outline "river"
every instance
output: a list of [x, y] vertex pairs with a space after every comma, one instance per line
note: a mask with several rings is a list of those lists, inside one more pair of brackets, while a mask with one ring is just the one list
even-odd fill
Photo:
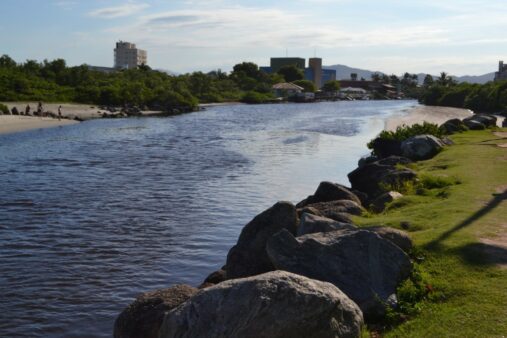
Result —
[[413, 101], [357, 101], [308, 104], [248, 105], [217, 106], [204, 111], [167, 118], [144, 118], [93, 120], [75, 125], [0, 136], [0, 337], [111, 337], [114, 318], [138, 293], [181, 283], [197, 286], [209, 273], [223, 266], [229, 248], [234, 245], [243, 226], [256, 215], [279, 200], [297, 202], [315, 191], [320, 181], [325, 180], [348, 184], [346, 174], [355, 168], [359, 157], [368, 153], [365, 144], [383, 128], [385, 118], [415, 105]]

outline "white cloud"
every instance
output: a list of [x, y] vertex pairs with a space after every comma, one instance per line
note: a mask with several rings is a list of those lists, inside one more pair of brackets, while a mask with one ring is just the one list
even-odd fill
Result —
[[130, 2], [123, 5], [119, 6], [97, 9], [88, 13], [88, 14], [93, 17], [104, 18], [108, 18], [106, 19], [121, 17], [133, 15], [146, 8], [150, 5], [143, 3], [130, 3]]

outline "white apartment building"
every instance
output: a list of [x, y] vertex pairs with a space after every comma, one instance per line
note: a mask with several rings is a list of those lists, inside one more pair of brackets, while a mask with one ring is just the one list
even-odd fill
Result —
[[147, 64], [147, 52], [144, 50], [138, 49], [135, 44], [122, 41], [116, 42], [116, 47], [114, 50], [114, 67], [122, 69], [134, 69], [138, 66], [142, 64]]

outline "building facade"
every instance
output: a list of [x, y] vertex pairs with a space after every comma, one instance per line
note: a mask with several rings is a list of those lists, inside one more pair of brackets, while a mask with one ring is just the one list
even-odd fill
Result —
[[306, 69], [305, 68], [305, 60], [304, 58], [292, 57], [276, 57], [270, 59], [270, 67], [272, 72], [275, 73], [279, 71], [281, 67], [293, 65], [302, 70]]
[[495, 72], [494, 82], [495, 81], [507, 80], [507, 66], [506, 64], [505, 66], [503, 61], [499, 61], [499, 68], [497, 72]]
[[259, 69], [269, 74], [275, 73], [284, 66], [293, 65], [304, 71], [304, 78], [314, 83], [317, 89], [319, 89], [327, 82], [336, 80], [336, 71], [334, 70], [322, 69], [322, 58], [309, 58], [309, 67], [305, 67], [306, 62], [304, 58], [294, 57], [276, 57], [270, 59], [270, 67], [262, 66]]
[[132, 43], [122, 41], [116, 42], [116, 47], [114, 50], [114, 68], [127, 69], [134, 69], [143, 64], [146, 65], [147, 63], [147, 52], [144, 50], [136, 48], [136, 45]]

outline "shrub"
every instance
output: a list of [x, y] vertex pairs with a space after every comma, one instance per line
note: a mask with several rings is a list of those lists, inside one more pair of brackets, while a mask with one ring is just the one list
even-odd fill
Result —
[[0, 103], [0, 111], [4, 114], [9, 114], [9, 110], [7, 106], [3, 104]]
[[243, 96], [241, 100], [241, 101], [245, 103], [256, 104], [268, 102], [268, 101], [273, 98], [269, 95], [260, 93], [253, 91], [247, 91]]
[[[444, 134], [437, 124], [423, 122], [423, 124], [416, 124], [409, 126], [403, 125], [397, 127], [395, 131], [382, 131], [377, 138], [389, 140], [393, 140], [401, 142], [411, 137], [419, 135], [427, 134], [432, 135], [436, 137], [442, 137]], [[373, 149], [373, 139], [367, 145], [369, 149]]]

